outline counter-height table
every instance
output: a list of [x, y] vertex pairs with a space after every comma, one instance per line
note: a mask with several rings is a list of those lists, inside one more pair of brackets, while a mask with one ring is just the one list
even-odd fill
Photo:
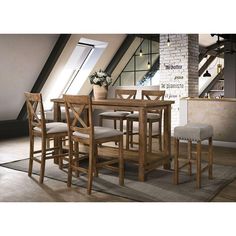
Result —
[[[163, 164], [165, 168], [170, 168], [171, 148], [171, 105], [175, 101], [166, 101], [146, 100], [136, 99], [132, 100], [120, 99], [109, 99], [104, 100], [93, 100], [92, 105], [94, 109], [111, 110], [139, 111], [139, 147], [137, 151], [133, 150], [124, 150], [124, 159], [135, 161], [138, 163], [138, 177], [140, 181], [145, 181], [145, 175], [150, 171]], [[147, 114], [148, 110], [154, 110], [156, 109], [163, 109], [164, 113], [164, 120], [163, 124], [164, 128], [163, 134], [164, 138], [164, 147], [162, 153], [147, 153]], [[50, 99], [54, 104], [54, 121], [61, 121], [61, 106], [64, 106], [64, 103], [63, 99]]]

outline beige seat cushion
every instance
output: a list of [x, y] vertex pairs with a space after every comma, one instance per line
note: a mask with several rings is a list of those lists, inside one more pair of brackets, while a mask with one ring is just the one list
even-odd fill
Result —
[[109, 112], [104, 112], [99, 114], [99, 116], [115, 117], [125, 117], [131, 113], [127, 112], [121, 111], [113, 112], [115, 111], [111, 112], [113, 111]]
[[[107, 138], [116, 136], [120, 136], [123, 135], [123, 132], [119, 131], [115, 129], [110, 128], [106, 127], [96, 126], [94, 128], [94, 139]], [[88, 134], [84, 134], [79, 132], [74, 132], [73, 135], [78, 136], [78, 137], [86, 139], [90, 137], [89, 136]]]
[[184, 126], [179, 126], [174, 128], [174, 137], [179, 138], [177, 139], [182, 139], [195, 141], [199, 141], [207, 139], [213, 136], [213, 127], [210, 125], [198, 123], [190, 123]]
[[[52, 122], [50, 123], [46, 123], [46, 132], [47, 134], [58, 133], [67, 132], [68, 130], [67, 124], [62, 122]], [[36, 131], [41, 132], [41, 129], [39, 127], [35, 127], [34, 130]]]
[[[153, 120], [157, 120], [161, 117], [160, 116], [159, 114], [151, 113], [147, 113], [147, 119]], [[139, 118], [139, 113], [135, 113], [133, 114], [127, 115], [127, 118], [136, 119], [138, 120]]]

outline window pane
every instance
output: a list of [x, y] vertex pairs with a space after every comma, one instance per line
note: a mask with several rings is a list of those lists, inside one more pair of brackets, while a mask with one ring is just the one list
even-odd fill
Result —
[[159, 56], [159, 54], [152, 54], [152, 62], [154, 63]]
[[134, 57], [132, 57], [132, 58], [129, 62], [124, 69], [124, 71], [134, 71]]
[[147, 71], [143, 71], [139, 72], [136, 72], [136, 85], [146, 85], [146, 82], [144, 81], [146, 81], [144, 77], [147, 73]]
[[136, 60], [136, 70], [147, 70], [148, 68], [147, 69], [148, 59], [148, 55], [142, 55], [144, 56], [139, 57], [141, 56], [135, 56]]
[[122, 72], [121, 77], [121, 85], [123, 86], [127, 86], [134, 85], [134, 72]]
[[155, 41], [152, 41], [152, 53], [159, 53], [159, 43]]

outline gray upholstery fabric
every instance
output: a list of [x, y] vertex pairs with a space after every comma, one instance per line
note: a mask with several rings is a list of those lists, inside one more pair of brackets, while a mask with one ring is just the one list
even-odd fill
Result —
[[[151, 113], [147, 113], [147, 119], [155, 120], [160, 118], [160, 115], [159, 114]], [[139, 117], [139, 113], [135, 113], [133, 114], [127, 115], [127, 118], [138, 119]]]
[[110, 112], [104, 112], [99, 114], [100, 116], [104, 116], [119, 117], [125, 117], [129, 114], [131, 113], [123, 111], [118, 111], [116, 112], [112, 111]]
[[[49, 134], [56, 133], [67, 132], [68, 130], [67, 124], [62, 122], [52, 122], [50, 123], [46, 123], [46, 133]], [[37, 127], [35, 127], [34, 130], [37, 131], [41, 132], [41, 129]]]
[[[110, 128], [106, 127], [96, 126], [94, 128], [94, 137], [95, 141], [96, 139], [112, 137], [117, 136], [123, 135], [123, 133], [122, 132], [115, 129]], [[74, 132], [73, 135], [78, 136], [78, 137], [86, 139], [89, 138], [89, 135], [78, 132]]]
[[182, 139], [195, 141], [199, 141], [207, 139], [213, 136], [213, 127], [210, 125], [198, 123], [188, 123], [187, 125], [183, 126], [179, 126], [174, 128], [174, 137], [179, 138], [177, 139]]

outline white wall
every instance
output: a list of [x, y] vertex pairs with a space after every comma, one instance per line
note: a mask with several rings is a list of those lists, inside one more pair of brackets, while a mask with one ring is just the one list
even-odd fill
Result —
[[48, 57], [56, 42], [58, 35], [51, 35], [47, 34], [43, 35], [33, 34], [35, 35], [26, 34], [22, 35], [18, 34], [13, 35], [0, 35], [0, 103], [0, 120], [7, 120], [16, 119], [25, 101], [24, 94], [25, 91], [30, 91], [32, 88]]

